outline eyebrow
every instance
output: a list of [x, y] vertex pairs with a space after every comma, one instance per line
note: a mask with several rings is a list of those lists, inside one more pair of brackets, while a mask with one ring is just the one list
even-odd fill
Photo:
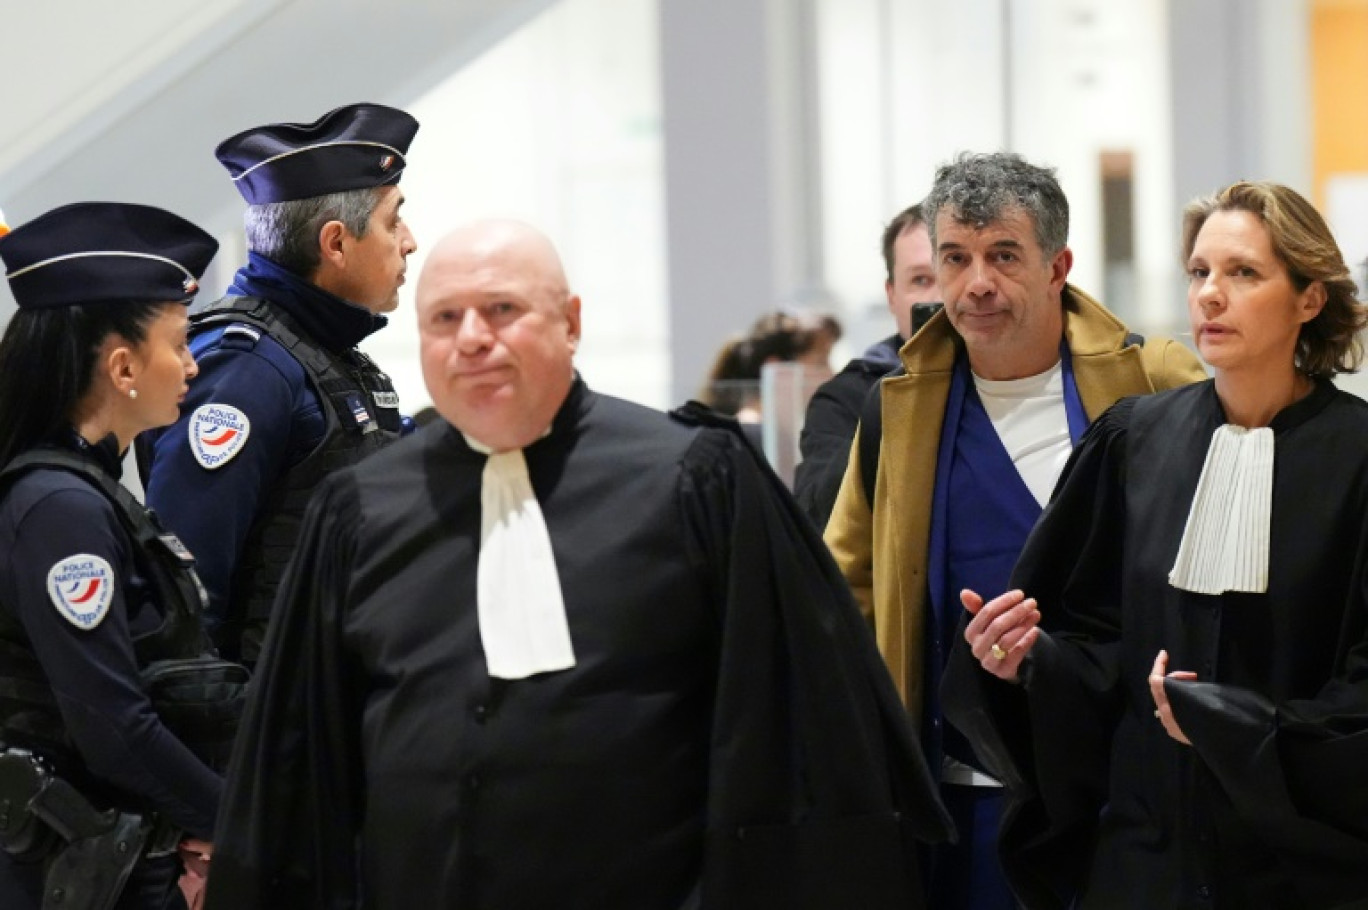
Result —
[[[1024, 245], [1019, 241], [1009, 238], [1003, 238], [992, 242], [989, 248], [1003, 248], [1024, 249]], [[961, 243], [950, 241], [944, 241], [938, 244], [937, 249], [939, 251], [954, 249], [962, 249], [967, 246]]]
[[1198, 261], [1228, 265], [1234, 264], [1245, 265], [1263, 265], [1267, 261], [1262, 257], [1249, 249], [1226, 254], [1222, 254], [1214, 256], [1205, 256], [1195, 252], [1188, 257], [1188, 262]]

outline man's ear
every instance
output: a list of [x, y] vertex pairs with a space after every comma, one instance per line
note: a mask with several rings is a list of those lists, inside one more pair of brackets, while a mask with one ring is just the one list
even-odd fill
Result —
[[1053, 258], [1050, 264], [1051, 272], [1050, 286], [1057, 291], [1061, 291], [1066, 282], [1073, 263], [1073, 253], [1069, 247], [1065, 245]]
[[338, 220], [332, 220], [325, 223], [319, 231], [320, 264], [327, 263], [340, 268], [345, 264], [346, 250], [345, 242], [350, 236], [344, 224]]
[[568, 334], [572, 351], [577, 350], [581, 335], [581, 301], [579, 295], [572, 295], [567, 299], [565, 311], [568, 325]]

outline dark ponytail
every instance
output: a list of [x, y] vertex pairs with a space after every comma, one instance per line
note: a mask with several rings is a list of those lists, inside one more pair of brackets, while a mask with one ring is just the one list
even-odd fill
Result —
[[78, 405], [90, 390], [97, 357], [106, 339], [113, 334], [136, 346], [145, 339], [149, 325], [171, 303], [114, 301], [16, 312], [0, 340], [0, 467], [27, 450], [54, 438], [62, 427], [71, 423]]

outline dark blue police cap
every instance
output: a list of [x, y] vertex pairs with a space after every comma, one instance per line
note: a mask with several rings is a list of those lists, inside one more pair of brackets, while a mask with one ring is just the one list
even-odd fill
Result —
[[228, 169], [240, 193], [250, 205], [280, 202], [397, 183], [406, 163], [405, 156], [419, 125], [413, 117], [403, 111], [381, 105], [364, 103], [339, 107], [310, 124], [283, 123], [270, 124], [246, 130], [223, 141], [215, 150], [216, 157]]
[[217, 240], [190, 222], [160, 208], [136, 204], [89, 202], [63, 206], [42, 215], [0, 237], [0, 254], [15, 301], [21, 309], [40, 309], [117, 300], [188, 302], [199, 289], [198, 280], [218, 249]]

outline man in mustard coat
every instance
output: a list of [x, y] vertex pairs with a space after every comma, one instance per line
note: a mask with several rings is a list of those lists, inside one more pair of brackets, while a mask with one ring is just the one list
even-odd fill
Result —
[[[947, 910], [1011, 910], [1015, 904], [998, 863], [995, 844], [1003, 789], [985, 772], [964, 737], [943, 725], [936, 690], [960, 616], [959, 591], [967, 587], [992, 597], [1004, 590], [1017, 556], [1071, 451], [1088, 424], [1119, 398], [1171, 388], [1204, 378], [1204, 371], [1192, 352], [1172, 340], [1140, 339], [1094, 299], [1067, 282], [1073, 255], [1067, 245], [1068, 203], [1053, 173], [1010, 153], [964, 154], [938, 170], [932, 191], [922, 205], [929, 224], [937, 279], [946, 310], [929, 321], [899, 352], [904, 369], [883, 380], [869, 400], [825, 538], [875, 630], [879, 647], [908, 709], [920, 726], [931, 767], [941, 769], [942, 795], [959, 828], [959, 843], [938, 849], [931, 868], [929, 905]], [[877, 445], [877, 459], [860, 449]]]

